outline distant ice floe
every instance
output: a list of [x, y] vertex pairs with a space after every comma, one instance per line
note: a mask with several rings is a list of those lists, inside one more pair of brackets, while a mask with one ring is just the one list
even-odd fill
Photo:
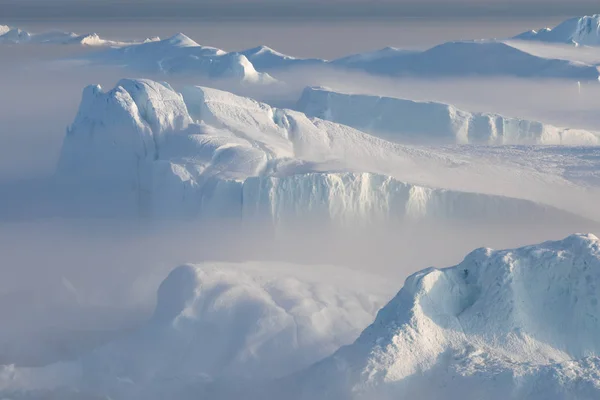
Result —
[[565, 21], [553, 28], [546, 28], [538, 30], [533, 30], [525, 32], [514, 37], [513, 39], [538, 41], [552, 43], [571, 43], [577, 45], [592, 46], [596, 46], [600, 45], [600, 13], [593, 15], [573, 18]]
[[594, 400], [600, 395], [600, 314], [597, 289], [600, 282], [600, 241], [594, 235], [577, 234], [558, 241], [500, 251], [484, 248], [473, 251], [458, 265], [446, 269], [429, 268], [409, 276], [396, 296], [379, 310], [394, 291], [389, 280], [337, 267], [260, 263], [184, 265], [173, 270], [159, 287], [154, 315], [140, 327], [74, 361], [36, 368], [0, 367], [0, 396], [20, 400], [40, 398], [133, 400], [174, 398], [186, 400], [208, 397], [215, 399], [351, 399], [444, 398], [508, 400]]

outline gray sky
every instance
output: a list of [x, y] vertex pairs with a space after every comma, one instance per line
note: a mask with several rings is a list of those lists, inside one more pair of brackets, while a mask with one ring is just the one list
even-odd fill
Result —
[[600, 12], [600, 7], [597, 0], [338, 0], [322, 1], [312, 0], [0, 0], [0, 13], [4, 19], [34, 18], [51, 19], [86, 18], [188, 18], [211, 19], [271, 19], [294, 18], [307, 19], [354, 18], [445, 17], [455, 17], [496, 16], [500, 17], [565, 16], [587, 14]]

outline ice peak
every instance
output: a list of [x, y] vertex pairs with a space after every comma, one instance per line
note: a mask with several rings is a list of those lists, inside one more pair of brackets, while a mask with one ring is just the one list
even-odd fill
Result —
[[175, 46], [182, 47], [199, 47], [200, 45], [186, 35], [180, 32], [169, 38], [164, 41], [167, 43]]

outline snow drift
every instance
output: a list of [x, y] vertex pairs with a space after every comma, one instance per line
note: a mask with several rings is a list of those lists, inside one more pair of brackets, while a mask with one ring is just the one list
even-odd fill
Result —
[[[538, 218], [563, 219], [569, 216], [552, 208], [527, 201], [498, 196], [432, 188], [422, 184], [407, 183], [378, 172], [375, 168], [397, 168], [409, 176], [411, 171], [452, 164], [446, 157], [388, 142], [346, 126], [308, 117], [298, 112], [273, 108], [265, 104], [217, 90], [199, 87], [186, 88], [182, 97], [167, 84], [144, 80], [122, 80], [115, 89], [105, 93], [97, 86], [86, 87], [79, 111], [65, 138], [58, 169], [61, 179], [75, 182], [80, 191], [91, 189], [92, 194], [121, 196], [121, 207], [133, 214], [153, 217], [250, 220], [281, 226], [311, 219], [341, 223], [411, 219], [512, 220], [530, 221]], [[90, 201], [90, 208], [103, 207], [116, 201]]]
[[340, 349], [336, 354], [295, 377], [302, 398], [384, 398], [539, 399], [592, 399], [600, 397], [600, 311], [598, 301], [598, 285], [600, 281], [600, 241], [594, 235], [573, 235], [563, 240], [512, 250], [498, 251], [479, 249], [468, 255], [462, 263], [452, 268], [424, 270], [408, 278], [399, 294], [379, 312], [375, 322], [364, 331], [354, 344]]
[[553, 28], [546, 28], [539, 30], [534, 30], [528, 31], [514, 37], [514, 39], [525, 40], [532, 40], [545, 42], [562, 43], [571, 43], [577, 45], [597, 46], [600, 45], [600, 13], [595, 15], [573, 18], [565, 21]]
[[535, 121], [506, 117], [497, 114], [483, 113], [472, 113], [458, 109], [448, 104], [432, 102], [420, 102], [404, 99], [356, 94], [338, 93], [325, 88], [310, 87], [305, 89], [297, 105], [298, 109], [311, 117], [316, 117], [343, 124], [368, 132], [381, 135], [387, 139], [398, 142], [425, 143], [471, 143], [501, 145], [505, 144], [586, 145], [597, 145], [600, 141], [600, 134], [583, 130], [561, 128]]

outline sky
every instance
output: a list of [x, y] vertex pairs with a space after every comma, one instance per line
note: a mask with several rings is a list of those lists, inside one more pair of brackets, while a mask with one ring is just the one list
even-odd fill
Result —
[[0, 7], [4, 18], [93, 18], [199, 18], [203, 19], [296, 18], [316, 19], [331, 18], [361, 18], [438, 17], [451, 17], [502, 16], [506, 17], [559, 16], [587, 14], [598, 12], [597, 0], [334, 0], [328, 1], [306, 0], [104, 0], [0, 0]]

